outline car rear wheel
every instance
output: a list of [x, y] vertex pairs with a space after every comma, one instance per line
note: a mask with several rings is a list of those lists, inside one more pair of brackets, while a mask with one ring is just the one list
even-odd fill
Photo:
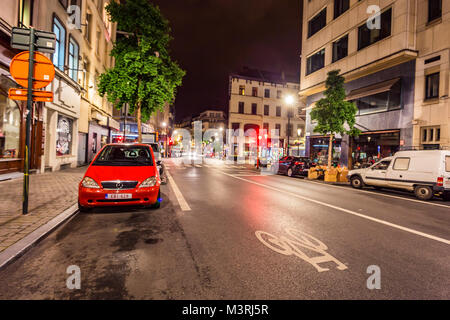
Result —
[[289, 168], [287, 172], [287, 175], [290, 177], [294, 176], [293, 175], [293, 169], [291, 168]]
[[362, 177], [356, 176], [355, 176], [351, 178], [350, 183], [351, 181], [351, 186], [356, 189], [360, 189], [362, 188], [364, 184], [361, 178]]
[[416, 186], [414, 190], [416, 197], [421, 200], [430, 200], [433, 196], [433, 191], [431, 187], [427, 186]]

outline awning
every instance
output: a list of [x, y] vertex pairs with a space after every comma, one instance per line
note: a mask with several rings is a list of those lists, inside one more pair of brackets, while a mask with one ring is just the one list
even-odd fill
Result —
[[346, 100], [349, 101], [368, 96], [374, 95], [380, 93], [389, 91], [400, 79], [401, 78], [396, 78], [394, 79], [382, 82], [372, 85], [364, 87], [359, 89], [353, 90], [348, 94]]

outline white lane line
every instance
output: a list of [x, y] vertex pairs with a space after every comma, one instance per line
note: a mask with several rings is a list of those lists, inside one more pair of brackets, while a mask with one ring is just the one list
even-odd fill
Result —
[[372, 221], [382, 224], [404, 231], [447, 244], [450, 245], [450, 240], [449, 240], [418, 231], [379, 219], [361, 214], [350, 210], [339, 207], [320, 201], [305, 197], [291, 192], [267, 185], [259, 183], [246, 179], [229, 174], [222, 172], [224, 174], [233, 178], [237, 179], [260, 186], [269, 189], [280, 192], [286, 195], [288, 195], [307, 201], [311, 202], [334, 209], [345, 213], [353, 215]]
[[[428, 205], [430, 205], [442, 207], [449, 209], [450, 209], [450, 206], [445, 205], [436, 203], [428, 202], [420, 200], [407, 198], [398, 196], [388, 195], [383, 193], [379, 193], [367, 190], [361, 190], [353, 188], [352, 188], [348, 190], [356, 191], [354, 192], [368, 193], [382, 196], [392, 198], [404, 200], [418, 203]], [[304, 179], [300, 180], [303, 182], [312, 183], [325, 186], [343, 189], [343, 191], [345, 187], [334, 185], [326, 184], [309, 180]]]
[[170, 174], [171, 173], [167, 172], [167, 177], [169, 181], [173, 191], [174, 192], [182, 211], [191, 211], [191, 209], [178, 187], [174, 180]]

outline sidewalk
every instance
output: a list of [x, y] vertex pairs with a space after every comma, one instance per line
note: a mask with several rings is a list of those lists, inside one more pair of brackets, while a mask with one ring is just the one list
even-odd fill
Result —
[[78, 184], [81, 180], [87, 167], [79, 167], [81, 168], [70, 169], [49, 173], [30, 175], [29, 215], [22, 215], [23, 178], [21, 178], [0, 182], [0, 253], [15, 243], [24, 238], [40, 227], [44, 225], [77, 202], [77, 196]]

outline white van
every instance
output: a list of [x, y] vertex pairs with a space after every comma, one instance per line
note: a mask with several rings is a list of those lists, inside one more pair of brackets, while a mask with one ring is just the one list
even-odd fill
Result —
[[388, 188], [401, 189], [414, 192], [417, 198], [424, 200], [430, 200], [435, 195], [441, 196], [446, 200], [450, 200], [450, 150], [422, 150], [418, 151], [401, 151], [396, 153], [391, 157], [385, 158], [368, 168], [349, 171], [349, 176], [352, 187], [359, 189], [366, 185], [378, 188]]

